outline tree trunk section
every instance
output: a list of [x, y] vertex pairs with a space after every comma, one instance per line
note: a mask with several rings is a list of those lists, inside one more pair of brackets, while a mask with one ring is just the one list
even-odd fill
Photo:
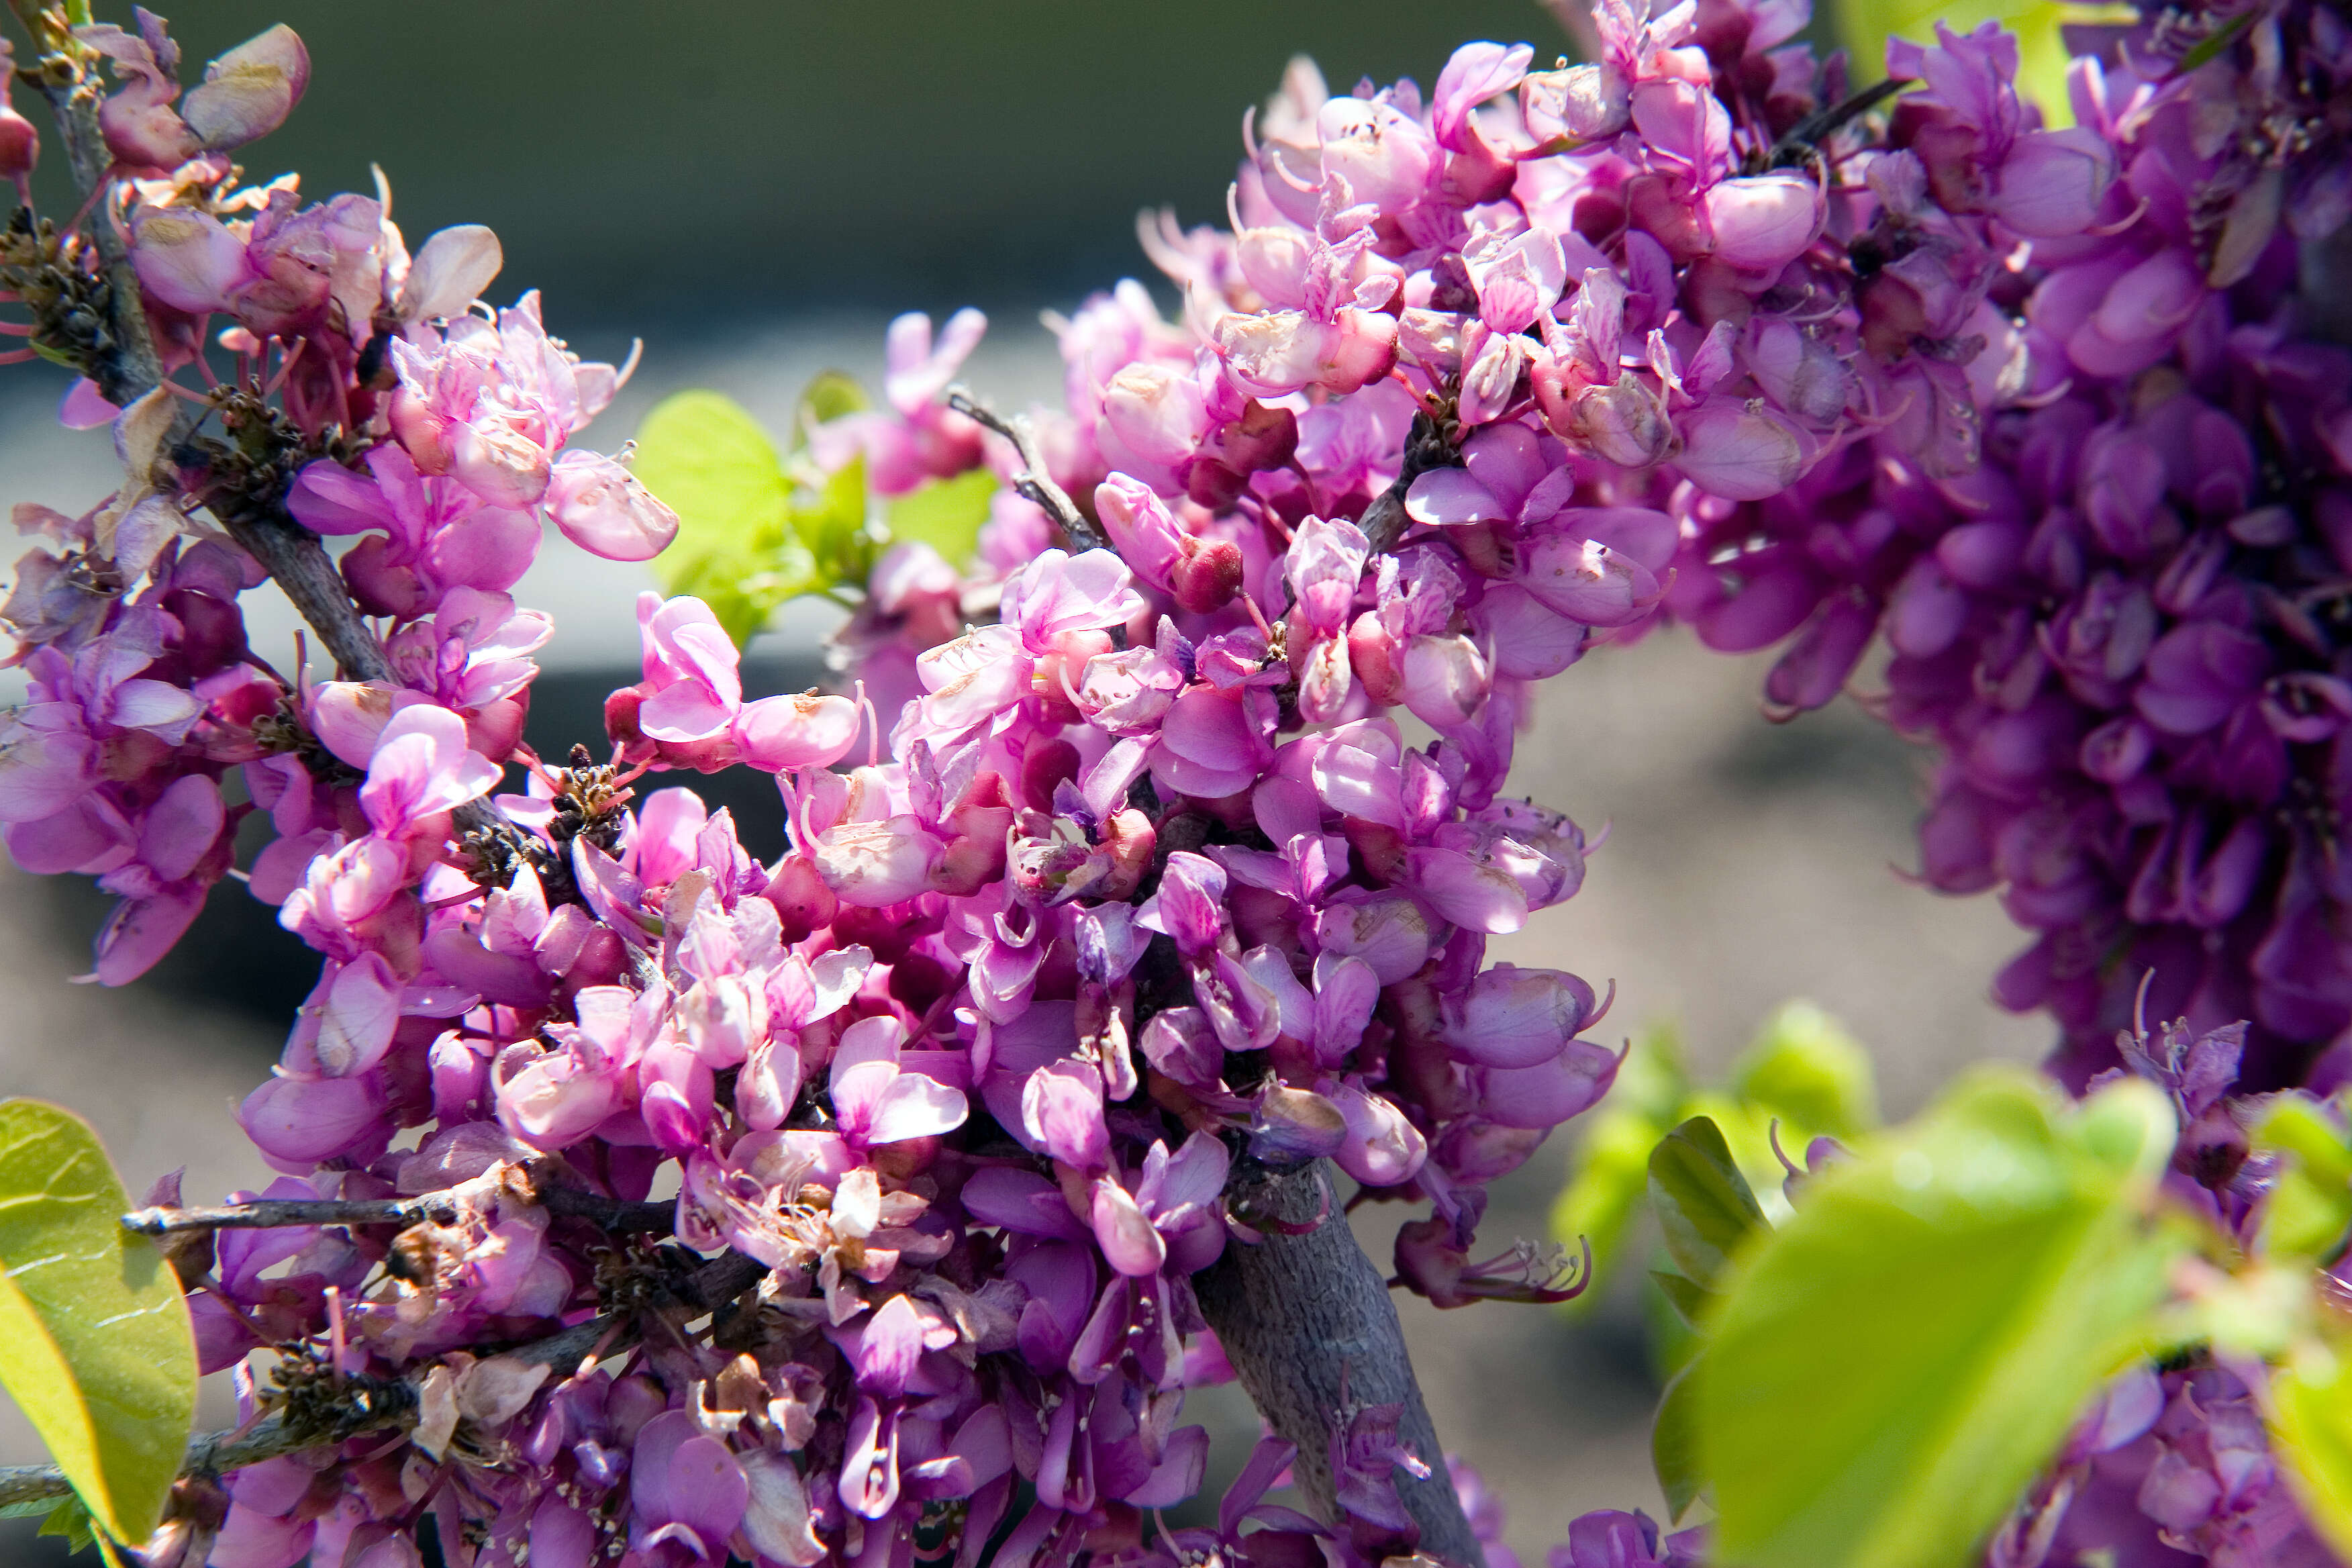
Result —
[[1248, 1394], [1278, 1435], [1297, 1446], [1294, 1478], [1326, 1522], [1339, 1523], [1329, 1449], [1336, 1423], [1342, 1417], [1341, 1380], [1344, 1369], [1349, 1405], [1401, 1405], [1400, 1440], [1431, 1468], [1427, 1480], [1396, 1471], [1397, 1491], [1422, 1529], [1421, 1551], [1467, 1568], [1486, 1568], [1483, 1553], [1451, 1484], [1440, 1443], [1413, 1374], [1399, 1320], [1383, 1277], [1360, 1247], [1335, 1198], [1321, 1224], [1307, 1234], [1287, 1234], [1267, 1224], [1310, 1225], [1324, 1209], [1332, 1177], [1327, 1161], [1294, 1172], [1243, 1177], [1228, 1193], [1248, 1223], [1265, 1229], [1265, 1240], [1255, 1247], [1230, 1242], [1218, 1263], [1194, 1279], [1199, 1303]]

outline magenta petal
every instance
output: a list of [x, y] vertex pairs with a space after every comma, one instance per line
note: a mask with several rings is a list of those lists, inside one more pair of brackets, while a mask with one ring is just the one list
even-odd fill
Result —
[[1131, 1278], [1155, 1273], [1166, 1260], [1166, 1243], [1133, 1198], [1118, 1182], [1106, 1178], [1096, 1182], [1090, 1226], [1105, 1258], [1114, 1269]]
[[1511, 521], [1511, 514], [1467, 468], [1447, 467], [1432, 469], [1415, 479], [1406, 496], [1406, 512], [1413, 521], [1433, 525], [1464, 524]]
[[343, 1152], [362, 1142], [377, 1126], [381, 1111], [379, 1090], [370, 1079], [303, 1079], [277, 1077], [255, 1089], [238, 1109], [238, 1120], [262, 1152], [284, 1163], [310, 1166]]
[[1620, 1060], [1614, 1054], [1590, 1041], [1573, 1041], [1551, 1060], [1523, 1068], [1488, 1068], [1483, 1076], [1482, 1111], [1490, 1120], [1505, 1127], [1542, 1130], [1556, 1126], [1597, 1103], [1613, 1080]]
[[125, 984], [143, 974], [184, 935], [204, 906], [207, 889], [182, 884], [164, 888], [147, 897], [126, 898], [116, 904], [96, 938], [94, 972], [100, 984], [110, 986]]
[[901, 1071], [893, 1079], [876, 1102], [866, 1135], [868, 1144], [881, 1144], [945, 1133], [962, 1124], [969, 1114], [964, 1094], [919, 1073]]
[[373, 529], [397, 530], [393, 506], [375, 480], [325, 459], [305, 468], [288, 494], [286, 506], [297, 520], [318, 533], [335, 535], [355, 533]]

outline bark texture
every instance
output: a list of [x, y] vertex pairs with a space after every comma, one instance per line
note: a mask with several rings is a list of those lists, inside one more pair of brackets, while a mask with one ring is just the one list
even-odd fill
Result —
[[1332, 1178], [1326, 1161], [1293, 1172], [1243, 1177], [1227, 1194], [1248, 1222], [1266, 1228], [1263, 1244], [1228, 1246], [1220, 1262], [1193, 1280], [1201, 1306], [1252, 1400], [1279, 1435], [1297, 1446], [1295, 1479], [1325, 1521], [1338, 1522], [1330, 1457], [1331, 1435], [1345, 1418], [1340, 1394], [1343, 1370], [1349, 1405], [1401, 1405], [1400, 1438], [1432, 1471], [1427, 1480], [1395, 1472], [1399, 1494], [1422, 1529], [1422, 1552], [1469, 1568], [1484, 1568], [1484, 1555], [1450, 1482], [1441, 1445], [1413, 1374], [1398, 1316], [1383, 1277], [1359, 1245], [1335, 1201], [1318, 1226], [1303, 1234], [1286, 1234], [1278, 1226], [1306, 1226], [1324, 1213]]

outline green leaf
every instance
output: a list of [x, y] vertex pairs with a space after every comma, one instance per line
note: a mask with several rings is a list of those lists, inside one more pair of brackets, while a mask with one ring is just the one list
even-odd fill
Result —
[[2319, 1101], [2296, 1090], [2274, 1097], [2251, 1133], [2256, 1147], [2292, 1154], [2317, 1183], [2337, 1187], [2352, 1182], [2352, 1143], [2344, 1129]]
[[935, 479], [889, 503], [886, 518], [892, 542], [918, 542], [929, 544], [951, 564], [961, 566], [975, 554], [980, 530], [989, 518], [991, 500], [998, 487], [994, 475], [983, 468], [946, 479]]
[[1800, 1000], [1784, 1003], [1768, 1020], [1757, 1038], [1733, 1064], [1729, 1088], [1734, 1096], [1782, 1121], [1783, 1145], [1791, 1157], [1801, 1159], [1802, 1146], [1789, 1147], [1789, 1141], [1825, 1134], [1847, 1141], [1877, 1125], [1879, 1118], [1874, 1074], [1868, 1053], [1838, 1021], [1811, 1003]]
[[2180, 60], [2179, 71], [2183, 74], [2200, 68], [2216, 58], [2234, 42], [2255, 20], [2257, 13], [2251, 10], [2241, 14], [2190, 49]]
[[793, 444], [795, 452], [805, 447], [810, 427], [871, 408], [871, 401], [861, 385], [846, 373], [831, 369], [816, 375], [801, 395], [796, 410]]
[[2281, 1166], [2263, 1201], [2257, 1231], [2259, 1251], [2267, 1256], [2315, 1259], [2333, 1252], [2352, 1224], [2352, 1147], [2347, 1147], [2345, 1131], [2318, 1101], [2298, 1092], [2277, 1096], [2250, 1133], [2256, 1151], [2282, 1156]]
[[60, 1501], [38, 1505], [47, 1511], [44, 1521], [36, 1533], [37, 1537], [58, 1537], [66, 1541], [68, 1554], [77, 1554], [91, 1546], [95, 1538], [92, 1517], [78, 1497], [69, 1497]]
[[39, 1100], [0, 1100], [0, 1377], [99, 1524], [118, 1540], [143, 1542], [156, 1524], [184, 1454], [194, 1407], [197, 1375], [191, 1321], [176, 1279], [152, 1242], [121, 1228], [126, 1196], [93, 1131], [77, 1116]]
[[2126, 1079], [2074, 1109], [2047, 1081], [2019, 1068], [1974, 1074], [1911, 1126], [1874, 1141], [1809, 1184], [1792, 1218], [1744, 1256], [1716, 1312], [1697, 1396], [1703, 1472], [1714, 1482], [1720, 1556], [1745, 1568], [1957, 1568], [1973, 1554], [2104, 1378], [2152, 1342], [2168, 1266], [2189, 1243], [2182, 1230], [2148, 1218], [2176, 1129], [2169, 1101], [2149, 1083]]
[[829, 477], [810, 500], [795, 502], [791, 510], [792, 526], [827, 587], [839, 584], [863, 584], [871, 568], [874, 551], [866, 531], [867, 496], [865, 464], [862, 455]]
[[1686, 1326], [1697, 1331], [1717, 1298], [1716, 1294], [1684, 1276], [1666, 1270], [1653, 1269], [1650, 1276], [1669, 1304]]
[[[696, 391], [677, 394], [656, 407], [639, 431], [635, 459], [636, 476], [681, 516], [679, 538], [654, 564], [667, 593], [698, 596], [708, 605], [740, 647], [766, 626], [777, 608], [794, 597], [864, 585], [875, 552], [866, 525], [867, 499], [863, 459], [853, 460], [808, 494], [798, 495], [774, 445], [748, 412], [719, 393]], [[803, 404], [807, 410], [844, 412], [854, 406], [848, 391], [822, 377]]]
[[1673, 1520], [1679, 1522], [1706, 1487], [1700, 1458], [1696, 1398], [1697, 1373], [1703, 1357], [1695, 1356], [1664, 1388], [1654, 1419], [1651, 1447], [1654, 1473]]
[[2274, 1375], [2269, 1392], [2273, 1442], [2308, 1518], [2338, 1557], [2352, 1556], [2352, 1363], [2341, 1340], [2335, 1343], [2314, 1340], [2300, 1348]]
[[1839, 0], [1837, 17], [1841, 37], [1851, 51], [1853, 77], [1857, 88], [1884, 79], [1885, 45], [1891, 36], [1927, 44], [1935, 42], [1935, 24], [1938, 19], [1961, 34], [1988, 20], [1999, 22], [2018, 36], [2021, 61], [2017, 83], [2020, 95], [2042, 106], [2046, 124], [2058, 129], [2074, 123], [2065, 79], [2070, 53], [2061, 33], [2063, 26], [2133, 20], [2136, 15], [2128, 6], [2062, 3], [2058, 0]]
[[1702, 1115], [1682, 1122], [1653, 1149], [1648, 1161], [1648, 1188], [1668, 1254], [1689, 1279], [1704, 1289], [1714, 1287], [1742, 1241], [1753, 1232], [1769, 1229], [1757, 1199], [1732, 1156], [1718, 1126]]
[[697, 390], [675, 394], [652, 409], [637, 432], [632, 468], [642, 483], [679, 515], [679, 539], [655, 562], [656, 571], [670, 584], [715, 555], [751, 552], [772, 541], [782, 521], [791, 489], [775, 447], [755, 419], [736, 402], [716, 392]]

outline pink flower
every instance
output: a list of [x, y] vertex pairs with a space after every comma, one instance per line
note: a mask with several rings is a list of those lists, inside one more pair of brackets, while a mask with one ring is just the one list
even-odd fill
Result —
[[737, 649], [707, 605], [688, 595], [665, 600], [648, 591], [638, 597], [644, 678], [637, 687], [614, 693], [606, 706], [607, 725], [625, 748], [645, 759], [709, 773], [740, 763], [769, 772], [829, 764], [848, 752], [861, 727], [856, 706], [847, 698], [814, 692], [743, 701]]
[[677, 514], [656, 499], [623, 465], [610, 458], [579, 449], [563, 452], [552, 467], [544, 500], [550, 516], [567, 538], [591, 553], [614, 561], [645, 561], [660, 553], [676, 536], [680, 523]]
[[438, 829], [429, 820], [485, 795], [499, 781], [499, 768], [468, 748], [464, 720], [446, 710], [425, 703], [403, 709], [387, 721], [376, 742], [359, 796], [369, 821], [384, 837], [399, 837]]
[[922, 1072], [900, 1066], [907, 1030], [896, 1018], [879, 1016], [862, 1019], [849, 1026], [835, 1047], [829, 1087], [840, 1136], [856, 1150], [942, 1134], [962, 1125], [968, 1112], [963, 1093]]

